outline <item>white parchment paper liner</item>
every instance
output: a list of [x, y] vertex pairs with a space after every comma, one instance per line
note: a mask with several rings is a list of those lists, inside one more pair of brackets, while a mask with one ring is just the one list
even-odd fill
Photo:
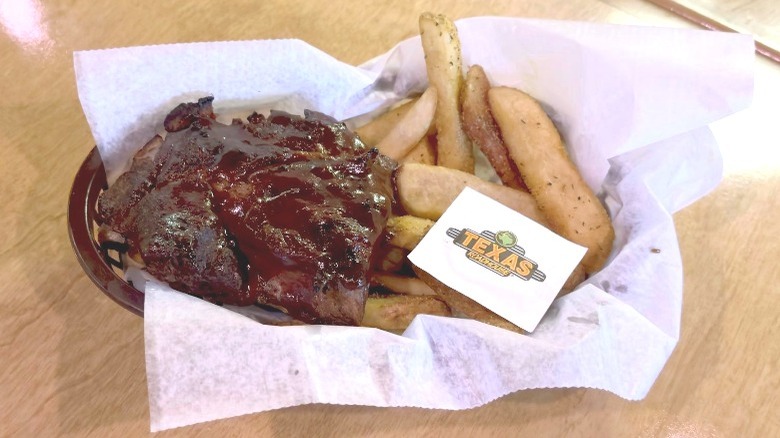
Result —
[[[462, 409], [480, 405], [512, 392], [527, 388], [574, 387], [601, 388], [633, 401], [645, 397], [679, 338], [682, 295], [682, 267], [671, 214], [711, 191], [721, 179], [721, 154], [706, 124], [748, 106], [752, 95], [753, 40], [747, 36], [711, 32], [504, 18], [475, 18], [458, 21], [465, 65], [483, 64], [494, 85], [518, 86], [538, 98], [552, 115], [589, 185], [604, 195], [616, 228], [615, 248], [607, 266], [572, 293], [556, 301], [533, 335], [521, 336], [470, 320], [418, 316], [402, 337], [373, 329], [323, 326], [269, 327], [151, 281], [146, 286], [145, 323], [146, 357], [152, 431], [260, 411], [308, 403], [322, 403]], [[307, 107], [345, 119], [380, 109], [425, 86], [425, 71], [419, 39], [414, 37], [361, 67], [351, 67], [298, 40], [202, 43], [77, 52], [74, 57], [80, 100], [111, 179], [115, 178], [136, 149], [154, 133], [166, 113], [179, 102], [214, 94], [216, 111], [276, 108], [298, 112]]]

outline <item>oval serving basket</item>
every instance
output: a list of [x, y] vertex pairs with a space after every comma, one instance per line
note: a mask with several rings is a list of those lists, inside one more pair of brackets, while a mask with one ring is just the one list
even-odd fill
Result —
[[107, 187], [106, 176], [103, 162], [96, 146], [91, 151], [80, 167], [75, 177], [69, 198], [68, 215], [68, 227], [70, 239], [75, 253], [83, 269], [93, 282], [108, 296], [122, 307], [138, 315], [143, 317], [144, 301], [144, 294], [125, 281], [114, 269], [121, 270], [122, 266], [119, 255], [123, 248], [115, 247], [110, 244], [99, 245], [95, 237], [96, 231], [100, 224], [97, 222], [96, 205], [99, 194]]

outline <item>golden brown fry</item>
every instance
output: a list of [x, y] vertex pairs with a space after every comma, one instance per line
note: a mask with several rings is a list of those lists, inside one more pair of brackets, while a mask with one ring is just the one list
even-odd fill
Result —
[[578, 264], [562, 287], [557, 296], [560, 297], [567, 294], [571, 292], [581, 283], [587, 278], [587, 274], [585, 271], [584, 267], [581, 263]]
[[614, 233], [609, 216], [599, 200], [583, 180], [564, 148], [560, 135], [552, 122], [536, 100], [521, 91], [504, 86], [489, 90], [489, 102], [511, 157], [517, 165], [522, 177], [554, 231], [566, 238], [589, 248], [582, 262], [587, 273], [593, 273], [602, 267], [612, 248]]
[[425, 137], [432, 123], [435, 114], [437, 103], [437, 97], [436, 90], [432, 88], [428, 88], [425, 92], [411, 107], [399, 121], [376, 146], [379, 151], [385, 155], [395, 160], [399, 160], [407, 154], [410, 150], [416, 146], [421, 139]]
[[481, 66], [473, 64], [468, 71], [464, 86], [462, 100], [462, 121], [464, 130], [472, 142], [476, 144], [487, 158], [504, 185], [521, 190], [528, 191], [513, 162], [508, 158], [508, 153], [490, 109], [488, 102], [488, 92], [490, 85], [487, 77]]
[[369, 297], [366, 302], [365, 313], [361, 326], [399, 332], [405, 330], [417, 314], [425, 314], [443, 316], [451, 316], [451, 312], [445, 303], [433, 296], [416, 296], [399, 295], [386, 297]]
[[465, 187], [469, 187], [494, 199], [510, 208], [543, 225], [547, 224], [534, 199], [530, 194], [483, 180], [474, 175], [448, 168], [409, 163], [401, 165], [396, 173], [396, 187], [400, 204], [410, 215], [434, 220], [438, 219]]
[[437, 161], [439, 165], [472, 173], [474, 172], [474, 159], [470, 143], [461, 125], [460, 116], [460, 92], [463, 80], [460, 44], [454, 23], [445, 16], [425, 13], [420, 16], [419, 22], [422, 44], [425, 55], [429, 84], [437, 90], [438, 98], [435, 121], [438, 142]]
[[434, 165], [436, 161], [435, 143], [434, 145], [435, 135], [427, 135], [422, 138], [400, 161], [402, 163], [414, 163]]
[[412, 107], [416, 101], [416, 98], [391, 109], [362, 126], [353, 130], [365, 144], [373, 148], [393, 129]]
[[401, 269], [408, 253], [401, 248], [393, 246], [386, 249], [381, 259], [377, 265], [380, 270], [386, 272], [394, 272]]
[[434, 222], [430, 220], [409, 215], [391, 217], [388, 221], [387, 226], [387, 231], [390, 238], [389, 243], [394, 246], [405, 249], [410, 251], [414, 249], [419, 242], [432, 226]]
[[395, 293], [404, 295], [425, 296], [436, 296], [436, 294], [428, 285], [418, 278], [406, 276], [380, 273], [374, 273], [371, 277], [373, 283], [382, 286]]
[[491, 325], [515, 332], [523, 334], [523, 330], [476, 302], [442, 283], [426, 272], [414, 266], [414, 271], [418, 277], [432, 288], [447, 304], [453, 312], [459, 312], [465, 316], [479, 321]]

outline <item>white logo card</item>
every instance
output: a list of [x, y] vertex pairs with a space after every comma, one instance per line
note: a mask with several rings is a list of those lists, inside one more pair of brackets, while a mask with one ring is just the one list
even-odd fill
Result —
[[533, 331], [572, 272], [588, 249], [567, 240], [529, 218], [470, 188], [465, 188], [409, 255], [410, 261], [443, 283], [470, 298], [528, 332]]

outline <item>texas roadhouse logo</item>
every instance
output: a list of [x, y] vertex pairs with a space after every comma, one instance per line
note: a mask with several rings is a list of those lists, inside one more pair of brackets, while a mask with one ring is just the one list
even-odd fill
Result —
[[452, 238], [455, 245], [466, 250], [466, 257], [473, 262], [501, 276], [506, 277], [512, 275], [527, 281], [531, 279], [541, 282], [545, 281], [546, 275], [538, 269], [538, 264], [525, 256], [525, 251], [522, 247], [517, 245], [517, 237], [511, 231], [499, 231], [495, 233], [490, 231], [476, 232], [467, 228], [459, 230], [455, 228], [449, 228], [446, 233], [448, 237]]

